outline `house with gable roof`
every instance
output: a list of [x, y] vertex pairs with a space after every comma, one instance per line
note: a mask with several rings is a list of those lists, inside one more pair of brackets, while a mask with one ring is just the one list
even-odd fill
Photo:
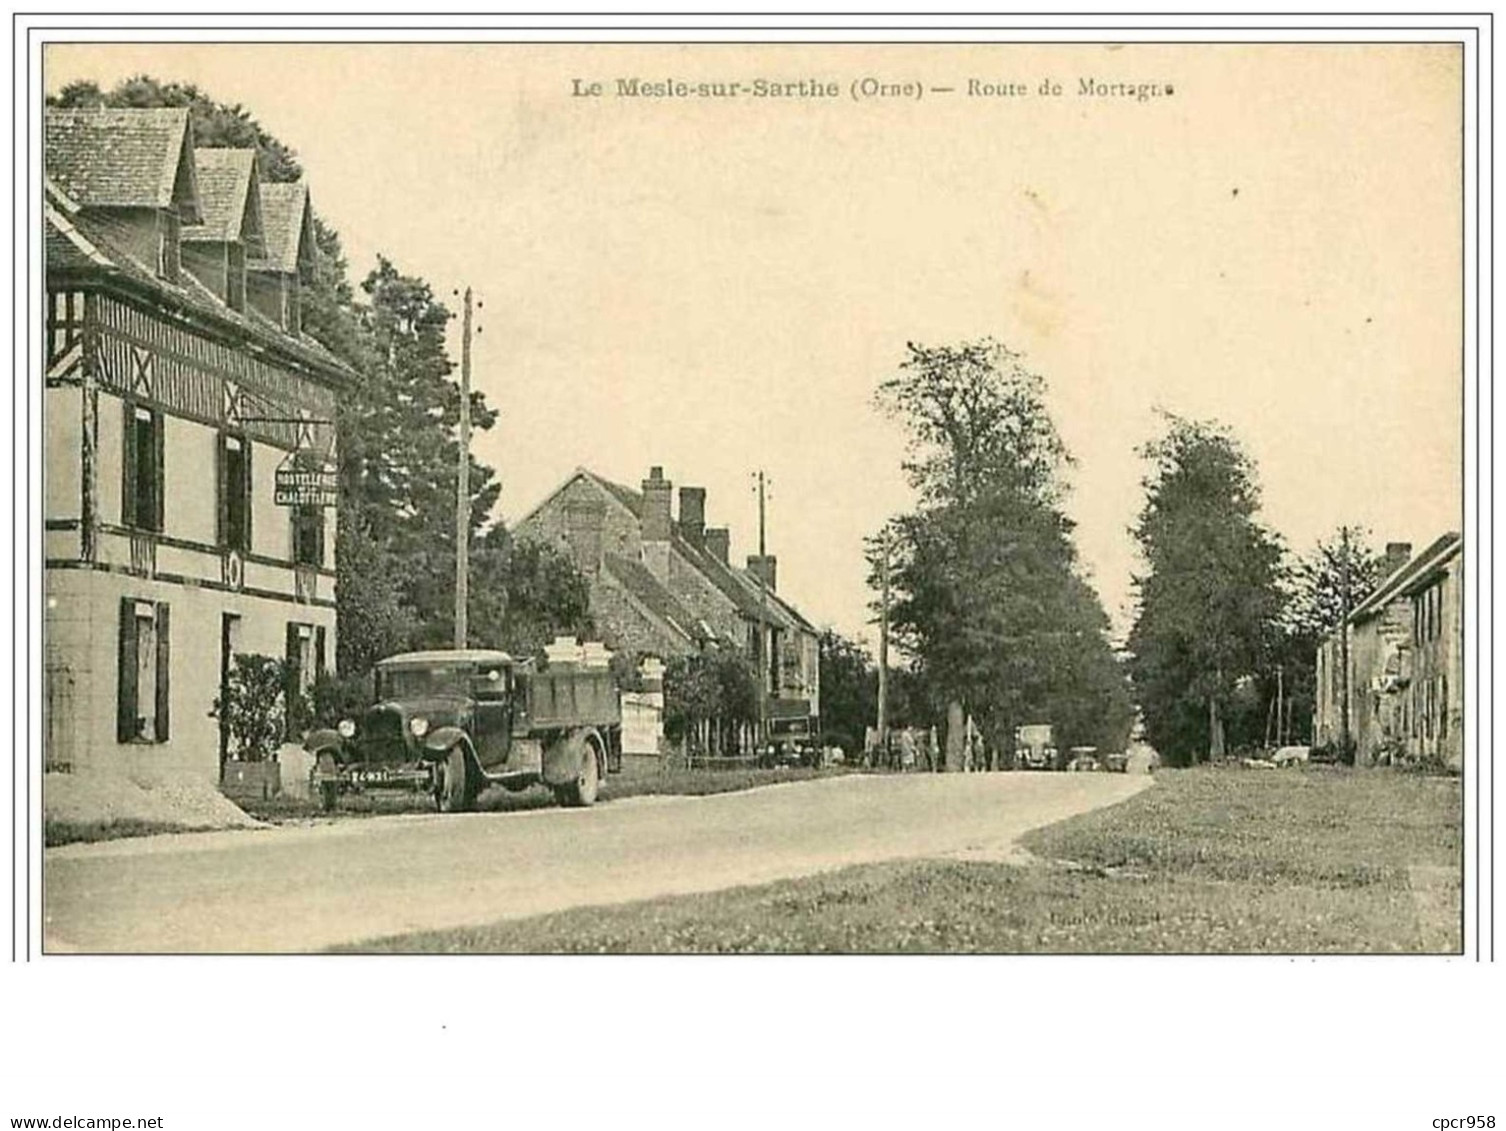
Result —
[[219, 782], [233, 750], [211, 711], [235, 652], [258, 652], [286, 657], [290, 682], [304, 690], [334, 659], [336, 514], [332, 506], [276, 504], [277, 470], [293, 465], [333, 463], [335, 400], [352, 373], [306, 334], [286, 301], [260, 300], [257, 280], [269, 279], [280, 295], [313, 260], [305, 190], [302, 209], [268, 209], [254, 151], [195, 148], [187, 109], [47, 109], [44, 121], [45, 352], [44, 363], [44, 684], [47, 763], [79, 773], [110, 769]]
[[1345, 624], [1322, 643], [1317, 654], [1314, 744], [1331, 745], [1342, 740], [1345, 710], [1357, 765], [1365, 766], [1399, 760], [1434, 761], [1458, 770], [1463, 762], [1463, 541], [1457, 532], [1447, 532], [1414, 556], [1409, 543], [1388, 543], [1381, 583], [1355, 605]]
[[514, 536], [554, 545], [568, 555], [591, 583], [591, 612], [606, 643], [615, 650], [656, 655], [665, 659], [713, 647], [735, 648], [760, 664], [773, 736], [814, 734], [819, 730], [819, 631], [777, 592], [777, 558], [751, 555], [744, 569], [730, 564], [730, 529], [705, 526], [706, 491], [694, 486], [680, 487], [678, 517], [673, 508], [674, 488], [660, 467], [653, 467], [636, 491], [581, 467], [514, 526]]

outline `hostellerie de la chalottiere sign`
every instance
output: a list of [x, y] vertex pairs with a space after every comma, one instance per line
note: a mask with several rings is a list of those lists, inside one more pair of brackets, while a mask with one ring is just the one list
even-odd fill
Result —
[[274, 502], [281, 506], [313, 506], [336, 507], [338, 492], [338, 474], [335, 470], [287, 468], [278, 468], [275, 473]]

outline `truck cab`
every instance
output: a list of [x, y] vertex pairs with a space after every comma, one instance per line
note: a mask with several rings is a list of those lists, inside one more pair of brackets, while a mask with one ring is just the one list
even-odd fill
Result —
[[1024, 769], [1053, 770], [1058, 768], [1058, 752], [1055, 746], [1052, 727], [1048, 724], [1031, 724], [1018, 727], [1015, 733], [1015, 753], [1017, 766]]

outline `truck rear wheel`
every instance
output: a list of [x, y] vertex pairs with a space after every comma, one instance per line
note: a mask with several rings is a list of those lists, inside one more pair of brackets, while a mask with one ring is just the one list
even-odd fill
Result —
[[449, 751], [445, 761], [436, 765], [435, 799], [438, 810], [444, 813], [462, 812], [471, 807], [472, 795], [470, 787], [468, 765], [463, 744], [456, 743]]
[[593, 742], [587, 740], [582, 753], [581, 766], [575, 781], [560, 787], [556, 791], [556, 799], [562, 805], [574, 807], [585, 807], [593, 805], [598, 798], [600, 781], [600, 765], [597, 748]]

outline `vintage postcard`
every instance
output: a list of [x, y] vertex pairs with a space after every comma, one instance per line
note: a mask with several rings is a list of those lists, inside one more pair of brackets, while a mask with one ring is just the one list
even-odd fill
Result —
[[17, 41], [17, 303], [17, 526], [17, 690], [30, 736], [13, 774], [13, 1039], [14, 1127], [392, 1126], [488, 1117], [492, 1083], [513, 1115], [566, 1125], [642, 1111], [660, 1127], [1014, 1116], [1047, 1126], [1490, 1128], [1482, 996], [1432, 983], [1493, 961], [1492, 774], [1480, 596], [1490, 564], [1481, 310], [1491, 164], [1480, 21], [1142, 17], [1093, 28], [1081, 17], [422, 18], [228, 17], [218, 22], [32, 17]]
[[1464, 792], [1473, 740], [1466, 650], [1464, 49], [1457, 43], [55, 43], [41, 51], [40, 184], [42, 459], [42, 952], [1460, 954], [1464, 948]]

